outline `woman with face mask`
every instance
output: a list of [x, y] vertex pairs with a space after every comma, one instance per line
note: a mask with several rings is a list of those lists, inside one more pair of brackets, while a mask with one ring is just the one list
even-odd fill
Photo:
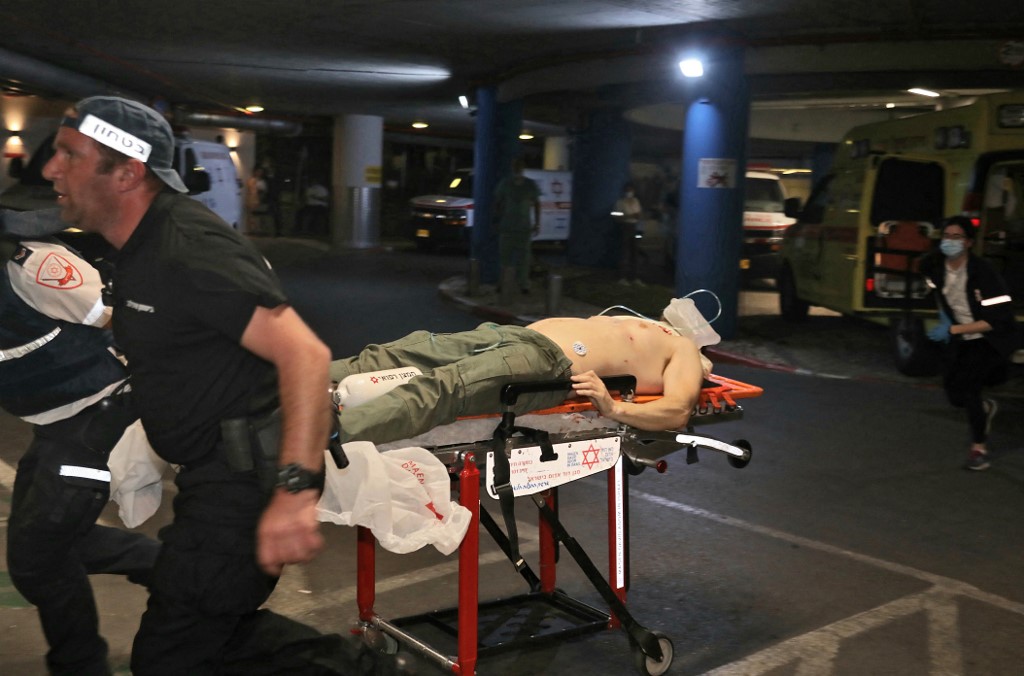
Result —
[[1012, 299], [1006, 284], [990, 263], [971, 252], [976, 232], [970, 220], [962, 215], [944, 220], [938, 255], [927, 256], [921, 263], [921, 271], [935, 291], [940, 313], [940, 322], [927, 333], [930, 339], [948, 345], [944, 387], [949, 400], [955, 407], [966, 409], [972, 442], [964, 469], [983, 470], [989, 467], [987, 437], [998, 408], [995, 399], [983, 398], [983, 388], [1005, 381], [1010, 356], [1018, 344]]

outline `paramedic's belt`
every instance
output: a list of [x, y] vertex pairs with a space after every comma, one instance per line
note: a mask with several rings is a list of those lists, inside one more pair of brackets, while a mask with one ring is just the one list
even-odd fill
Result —
[[[235, 472], [256, 471], [263, 491], [268, 495], [272, 492], [277, 481], [278, 459], [281, 435], [281, 415], [280, 408], [276, 408], [264, 415], [225, 419], [220, 422], [221, 440], [217, 450], [223, 453], [229, 467]], [[333, 427], [331, 435], [327, 442], [327, 447], [339, 469], [348, 466], [348, 461], [340, 445], [339, 423], [336, 415], [332, 415]]]

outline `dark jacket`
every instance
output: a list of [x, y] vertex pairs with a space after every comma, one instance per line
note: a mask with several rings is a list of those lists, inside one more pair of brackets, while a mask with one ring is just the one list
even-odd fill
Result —
[[[128, 376], [125, 367], [111, 352], [112, 339], [109, 330], [53, 319], [23, 301], [13, 289], [5, 268], [6, 261], [0, 261], [0, 390], [0, 407], [17, 416], [32, 416], [83, 399]], [[5, 350], [15, 352], [17, 356], [4, 354]]]
[[[992, 330], [982, 333], [983, 338], [993, 345], [1002, 356], [1007, 359], [1018, 346], [1018, 336], [1012, 301], [1009, 290], [1004, 280], [989, 262], [970, 253], [967, 258], [967, 279], [966, 284], [967, 298], [971, 313], [975, 320], [984, 320], [992, 326]], [[944, 257], [940, 254], [931, 254], [921, 261], [921, 271], [935, 291], [940, 308], [952, 319], [954, 314], [941, 291], [944, 285], [946, 269]]]

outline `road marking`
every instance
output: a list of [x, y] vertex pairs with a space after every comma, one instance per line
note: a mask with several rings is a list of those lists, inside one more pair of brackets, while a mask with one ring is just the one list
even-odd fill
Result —
[[757, 676], [785, 666], [796, 664], [796, 676], [822, 676], [834, 673], [834, 662], [842, 641], [910, 615], [923, 612], [926, 616], [930, 674], [945, 676], [962, 676], [963, 670], [957, 597], [965, 596], [1019, 615], [1024, 615], [1024, 604], [989, 593], [963, 582], [900, 564], [873, 557], [680, 503], [641, 491], [631, 491], [631, 497], [764, 536], [855, 561], [930, 583], [931, 587], [919, 593], [900, 598], [780, 643], [742, 659], [707, 672], [705, 676]]
[[966, 596], [1017, 614], [1024, 614], [1024, 603], [1015, 602], [981, 590], [974, 586], [957, 580], [889, 561], [847, 550], [838, 547], [739, 519], [718, 514], [640, 491], [630, 490], [631, 497], [638, 498], [676, 510], [762, 535], [826, 553], [851, 559], [872, 566], [915, 578], [941, 587], [950, 593]]

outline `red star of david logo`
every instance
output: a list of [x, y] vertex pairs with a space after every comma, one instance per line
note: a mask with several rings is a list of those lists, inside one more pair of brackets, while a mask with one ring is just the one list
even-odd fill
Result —
[[370, 381], [371, 379], [371, 383], [376, 384], [380, 381], [379, 377], [373, 376], [371, 376]]
[[586, 466], [588, 470], [593, 468], [594, 465], [598, 464], [599, 460], [598, 455], [599, 449], [595, 448], [592, 443], [589, 448], [583, 451], [583, 457], [582, 464]]
[[82, 275], [69, 260], [55, 253], [50, 253], [44, 260], [37, 273], [36, 281], [40, 285], [56, 289], [73, 289], [82, 285]]

